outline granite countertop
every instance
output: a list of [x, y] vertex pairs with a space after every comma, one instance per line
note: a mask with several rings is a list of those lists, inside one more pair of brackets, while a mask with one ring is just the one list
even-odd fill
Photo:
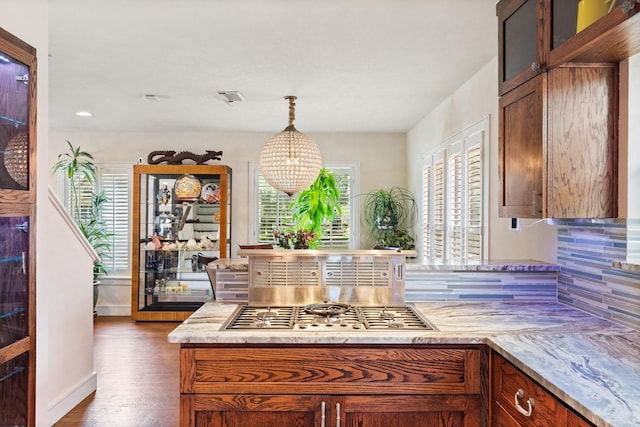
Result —
[[303, 330], [272, 331], [268, 330], [220, 331], [220, 327], [236, 308], [234, 304], [207, 303], [169, 334], [169, 342], [176, 343], [331, 344], [487, 344], [541, 384], [564, 402], [598, 426], [613, 426], [620, 427], [640, 425], [640, 332], [609, 322], [568, 306], [556, 303], [519, 303], [515, 302], [453, 303], [430, 302], [413, 304], [437, 327], [439, 331], [400, 331], [318, 332]]

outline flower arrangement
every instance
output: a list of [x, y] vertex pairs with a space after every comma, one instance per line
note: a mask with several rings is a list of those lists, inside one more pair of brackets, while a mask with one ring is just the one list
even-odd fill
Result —
[[278, 245], [278, 246], [284, 249], [309, 249], [312, 242], [316, 240], [318, 236], [316, 234], [314, 230], [308, 230], [300, 229], [296, 231], [291, 230], [284, 232], [275, 229], [273, 233]]

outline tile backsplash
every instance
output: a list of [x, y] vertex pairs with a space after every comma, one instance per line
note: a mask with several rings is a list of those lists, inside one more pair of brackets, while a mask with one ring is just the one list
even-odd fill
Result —
[[561, 220], [558, 226], [558, 264], [560, 268], [558, 279], [558, 300], [596, 315], [640, 330], [640, 273], [612, 267], [613, 261], [640, 263], [635, 259], [640, 257], [640, 220], [607, 220], [599, 221], [577, 220]]

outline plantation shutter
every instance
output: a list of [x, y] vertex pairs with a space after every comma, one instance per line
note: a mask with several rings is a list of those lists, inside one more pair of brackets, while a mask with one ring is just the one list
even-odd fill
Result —
[[481, 131], [467, 138], [466, 145], [467, 171], [467, 196], [466, 233], [467, 255], [468, 259], [479, 260], [483, 257], [482, 231], [483, 223], [483, 203], [482, 178], [483, 174], [482, 161], [482, 149], [481, 149], [484, 132]]
[[425, 261], [433, 260], [462, 259], [480, 260], [484, 258], [487, 244], [484, 237], [486, 225], [484, 183], [487, 178], [483, 162], [483, 150], [489, 124], [487, 117], [439, 145], [437, 152], [425, 154], [422, 172], [423, 199], [422, 204], [422, 223], [423, 227], [422, 246], [422, 256]]
[[[257, 243], [271, 243], [275, 241], [273, 234], [274, 230], [282, 231], [295, 228], [290, 206], [296, 195], [292, 198], [270, 186], [258, 170], [257, 179]], [[337, 185], [340, 191], [340, 197], [339, 202], [342, 209], [342, 215], [336, 215], [332, 223], [324, 226], [322, 235], [318, 243], [318, 247], [324, 249], [347, 249], [351, 247], [352, 215], [351, 202], [354, 183], [353, 168], [336, 166], [332, 167], [326, 166], [327, 170], [334, 172]]]
[[433, 213], [431, 207], [433, 204], [432, 200], [433, 182], [433, 170], [431, 156], [429, 156], [429, 159], [423, 167], [422, 174], [422, 223], [423, 227], [422, 234], [422, 244], [423, 252], [422, 256], [424, 259], [428, 259], [432, 257], [431, 251], [433, 246], [432, 242], [433, 228]]
[[111, 251], [105, 255], [103, 262], [108, 272], [121, 271], [129, 271], [129, 252], [130, 248], [129, 239], [130, 224], [129, 217], [130, 189], [130, 174], [128, 169], [120, 168], [104, 168], [99, 171], [100, 188], [104, 190], [107, 200], [103, 207], [102, 218], [106, 224], [108, 233], [112, 234], [110, 239]]
[[452, 145], [448, 152], [449, 154], [447, 159], [448, 167], [448, 183], [447, 187], [448, 191], [448, 234], [447, 259], [461, 259], [464, 252], [463, 237], [463, 216], [464, 212], [463, 195], [463, 164], [462, 141]]
[[446, 193], [445, 182], [445, 156], [446, 152], [444, 150], [434, 157], [434, 176], [433, 199], [433, 240], [432, 255], [434, 259], [444, 259], [446, 255], [445, 250], [445, 218], [446, 201], [445, 197]]

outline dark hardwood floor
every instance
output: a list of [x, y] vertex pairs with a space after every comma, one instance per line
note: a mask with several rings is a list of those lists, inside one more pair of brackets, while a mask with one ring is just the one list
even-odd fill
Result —
[[106, 427], [174, 427], [179, 425], [179, 345], [167, 343], [167, 334], [180, 323], [174, 322], [134, 322], [128, 317], [97, 317], [94, 326], [94, 353], [95, 369], [98, 375], [97, 382], [97, 390], [56, 423], [55, 427], [87, 426]]

